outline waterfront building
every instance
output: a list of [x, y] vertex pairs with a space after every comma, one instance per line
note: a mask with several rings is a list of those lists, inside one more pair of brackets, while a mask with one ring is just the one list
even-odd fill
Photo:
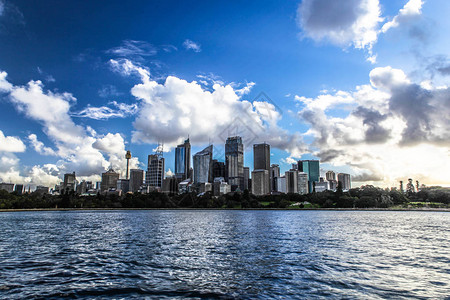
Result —
[[195, 154], [193, 158], [194, 168], [194, 184], [212, 182], [212, 164], [213, 150], [213, 146], [211, 145], [201, 151]]
[[82, 180], [77, 186], [76, 188], [77, 194], [81, 195], [82, 194], [86, 193], [87, 189], [88, 190], [87, 186], [87, 182], [84, 180]]
[[238, 186], [241, 191], [244, 190], [244, 153], [242, 139], [240, 136], [236, 136], [227, 138], [225, 146], [226, 181], [227, 179], [228, 184], [232, 186], [232, 190], [235, 190]]
[[120, 190], [123, 194], [128, 192], [129, 190], [129, 179], [121, 179], [117, 180], [117, 190]]
[[326, 179], [327, 181], [331, 181], [336, 180], [336, 175], [334, 171], [327, 171], [326, 174]]
[[272, 164], [270, 168], [270, 176], [271, 188], [271, 192], [276, 192], [278, 191], [277, 186], [277, 178], [281, 177], [280, 176], [280, 168], [278, 164]]
[[24, 190], [24, 185], [22, 184], [15, 184], [14, 191], [15, 192], [19, 195], [22, 195]]
[[190, 164], [191, 154], [191, 147], [189, 138], [185, 140], [183, 144], [178, 145], [175, 149], [175, 177], [181, 181], [190, 178], [190, 168], [191, 162]]
[[170, 194], [176, 194], [178, 191], [178, 187], [177, 180], [176, 176], [169, 176], [171, 177], [166, 177], [163, 181], [163, 183], [162, 192]]
[[144, 171], [140, 169], [131, 169], [130, 172], [130, 178], [129, 187], [129, 191], [133, 193], [136, 192], [138, 192], [141, 188], [143, 184], [144, 176]]
[[318, 194], [318, 192], [322, 192], [326, 190], [329, 190], [329, 182], [327, 181], [318, 181], [320, 182], [315, 182], [315, 190]]
[[265, 180], [267, 181], [264, 182], [265, 190], [267, 186], [267, 188], [269, 192], [269, 194], [272, 189], [271, 187], [270, 174], [270, 145], [265, 143], [260, 143], [262, 144], [254, 144], [253, 146], [254, 162], [254, 170], [267, 170], [267, 171], [269, 175]]
[[269, 171], [264, 169], [257, 169], [252, 171], [252, 193], [257, 196], [262, 195], [266, 195], [270, 193], [270, 186], [268, 185], [269, 179]]
[[304, 172], [298, 172], [297, 178], [298, 182], [298, 185], [297, 190], [299, 194], [306, 194], [309, 192], [308, 185], [308, 174]]
[[0, 190], [4, 190], [8, 192], [8, 193], [12, 193], [14, 190], [14, 184], [12, 183], [0, 183]]
[[153, 190], [160, 190], [162, 187], [162, 182], [164, 178], [165, 162], [164, 158], [159, 154], [152, 154], [148, 156], [148, 163], [146, 177], [146, 185], [148, 191]]
[[351, 178], [350, 174], [342, 173], [338, 173], [338, 184], [340, 181], [342, 185], [342, 189], [345, 191], [351, 189]]
[[119, 173], [116, 173], [111, 167], [107, 172], [103, 173], [102, 174], [102, 179], [100, 187], [101, 192], [104, 192], [109, 190], [110, 189], [116, 189], [117, 187], [117, 181], [119, 178]]
[[50, 189], [51, 188], [44, 186], [40, 186], [40, 185], [36, 187], [35, 193], [44, 194], [48, 194]]
[[244, 172], [244, 190], [249, 190], [250, 171], [249, 167], [245, 167], [243, 168]]
[[277, 192], [282, 193], [286, 193], [286, 179], [285, 175], [278, 177], [276, 181], [277, 185]]
[[285, 172], [286, 189], [286, 193], [298, 193], [298, 173], [300, 173], [296, 170], [292, 169], [290, 170]]
[[220, 162], [217, 160], [213, 160], [212, 165], [213, 163], [213, 169], [212, 171], [213, 175], [213, 179], [217, 177], [221, 177], [225, 178], [226, 174], [226, 169], [225, 164], [224, 162]]
[[75, 172], [71, 173], [68, 173], [64, 174], [63, 189], [64, 192], [74, 191], [76, 187], [76, 179]]
[[298, 171], [307, 173], [308, 175], [308, 187], [309, 191], [313, 191], [313, 182], [317, 182], [319, 181], [320, 171], [319, 161], [317, 160], [302, 160], [298, 161]]

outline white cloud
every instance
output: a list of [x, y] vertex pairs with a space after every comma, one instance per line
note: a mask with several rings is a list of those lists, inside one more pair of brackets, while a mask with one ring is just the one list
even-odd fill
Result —
[[193, 50], [195, 52], [201, 52], [201, 48], [200, 44], [197, 43], [191, 40], [187, 39], [186, 39], [183, 44], [183, 45], [186, 49], [187, 50]]
[[[55, 154], [60, 158], [56, 164], [59, 173], [55, 175], [53, 168], [51, 176], [62, 177], [62, 173], [75, 171], [78, 176], [99, 178], [99, 174], [111, 166], [124, 175], [126, 167], [125, 150], [125, 142], [121, 134], [108, 134], [100, 137], [90, 126], [85, 128], [74, 123], [70, 115], [70, 106], [77, 101], [70, 93], [54, 93], [50, 91], [44, 91], [41, 81], [31, 81], [25, 86], [14, 86], [4, 79], [10, 90], [8, 99], [15, 105], [17, 110], [23, 113], [29, 118], [37, 121], [42, 124], [43, 130], [56, 147], [56, 150], [46, 147], [32, 134], [29, 139], [36, 151], [42, 154]], [[21, 179], [30, 181], [37, 180], [32, 174], [40, 174], [45, 170], [35, 165], [34, 173]], [[6, 173], [10, 174], [17, 174], [19, 167], [15, 166]], [[130, 163], [132, 167], [137, 167], [139, 163], [137, 158], [133, 158]], [[115, 146], [110, 148], [99, 147], [109, 139], [109, 144]], [[128, 109], [121, 104], [115, 103], [116, 107], [123, 110]]]
[[112, 48], [106, 51], [106, 53], [119, 57], [130, 58], [141, 60], [145, 57], [153, 56], [157, 54], [157, 49], [153, 45], [148, 43], [144, 41], [130, 40], [124, 40], [120, 46]]
[[51, 148], [49, 147], [45, 147], [44, 143], [38, 140], [36, 135], [34, 134], [30, 134], [28, 137], [29, 140], [35, 151], [43, 155], [50, 155], [54, 156], [57, 155], [55, 151]]
[[0, 152], [23, 152], [27, 149], [25, 145], [20, 138], [17, 137], [7, 136], [4, 135], [3, 131], [0, 130]]
[[369, 53], [369, 59], [374, 60], [372, 53], [372, 47], [376, 43], [379, 24], [382, 20], [380, 6], [378, 0], [348, 0], [344, 1], [328, 0], [303, 0], [299, 6], [297, 12], [297, 17], [298, 23], [302, 30], [303, 35], [317, 41], [327, 40], [333, 44], [343, 47], [353, 46], [358, 49], [366, 49]]
[[107, 106], [95, 107], [89, 106], [79, 112], [72, 114], [72, 116], [89, 118], [99, 120], [105, 120], [111, 118], [124, 118], [135, 114], [138, 108], [136, 104], [116, 103], [118, 102], [114, 101], [108, 104], [112, 104], [115, 108], [112, 108]]
[[[399, 180], [411, 177], [429, 184], [449, 183], [450, 178], [446, 171], [450, 166], [450, 159], [448, 149], [450, 145], [450, 89], [424, 88], [418, 84], [412, 83], [402, 70], [386, 67], [373, 69], [370, 73], [370, 85], [359, 86], [352, 92], [337, 91], [333, 94], [319, 95], [315, 100], [297, 96], [297, 101], [301, 101], [304, 106], [299, 113], [300, 118], [311, 126], [307, 133], [315, 138], [311, 149], [320, 149], [312, 152], [323, 161], [338, 166], [350, 166], [357, 175], [369, 174], [373, 178], [379, 178], [383, 184], [393, 185]], [[349, 114], [345, 117], [332, 117], [326, 111], [336, 104], [348, 104]]]
[[400, 23], [404, 22], [414, 17], [421, 15], [422, 11], [421, 11], [423, 3], [423, 1], [421, 0], [409, 0], [399, 12], [391, 21], [387, 22], [382, 26], [381, 31], [381, 32], [386, 33], [389, 29], [393, 28], [398, 27]]

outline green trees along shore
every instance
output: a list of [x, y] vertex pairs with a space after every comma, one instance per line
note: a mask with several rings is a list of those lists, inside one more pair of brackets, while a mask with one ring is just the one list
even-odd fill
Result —
[[241, 193], [232, 193], [216, 197], [209, 192], [199, 195], [192, 193], [174, 195], [156, 192], [145, 194], [126, 194], [122, 196], [98, 194], [94, 196], [81, 196], [71, 192], [60, 195], [55, 195], [34, 193], [19, 195], [15, 193], [9, 193], [4, 190], [0, 190], [0, 209], [43, 209], [66, 208], [186, 208], [273, 208], [295, 209], [332, 208], [418, 208], [422, 207], [437, 208], [450, 208], [450, 188], [434, 187], [423, 188], [418, 193], [403, 193], [394, 189], [383, 189], [369, 185], [358, 187], [345, 192], [341, 190], [307, 194], [306, 195], [292, 194], [257, 196], [252, 195], [246, 190]]

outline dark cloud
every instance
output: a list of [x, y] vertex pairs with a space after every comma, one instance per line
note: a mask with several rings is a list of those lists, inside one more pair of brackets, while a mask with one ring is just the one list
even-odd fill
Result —
[[363, 124], [368, 126], [368, 128], [365, 132], [365, 141], [368, 143], [384, 143], [389, 139], [391, 131], [381, 126], [379, 123], [387, 119], [387, 115], [383, 115], [377, 111], [359, 106], [352, 114], [363, 119]]
[[352, 176], [352, 181], [355, 182], [359, 182], [376, 181], [382, 181], [384, 180], [383, 176], [373, 173], [374, 174], [364, 173], [363, 174]]
[[323, 150], [317, 153], [314, 154], [321, 159], [319, 160], [324, 163], [334, 161], [332, 160], [345, 154], [345, 153], [346, 152], [333, 149], [325, 149], [327, 150]]
[[346, 0], [342, 1], [334, 0], [304, 0], [299, 8], [301, 22], [304, 28], [311, 31], [334, 30], [344, 30], [349, 28], [355, 21], [358, 17], [360, 13], [359, 5], [360, 1], [358, 0]]

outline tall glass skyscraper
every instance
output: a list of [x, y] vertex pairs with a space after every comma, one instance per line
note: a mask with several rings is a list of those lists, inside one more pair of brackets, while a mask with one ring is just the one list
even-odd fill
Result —
[[313, 192], [313, 182], [317, 182], [319, 181], [320, 173], [319, 160], [301, 160], [299, 161], [298, 162], [298, 171], [301, 172], [308, 174], [308, 188], [309, 192]]
[[269, 194], [272, 189], [271, 187], [270, 174], [270, 145], [265, 143], [260, 143], [262, 144], [254, 144], [253, 146], [254, 162], [254, 170], [266, 170], [269, 175], [270, 176], [263, 176], [265, 181], [264, 182], [264, 187], [263, 191], [266, 192], [267, 190]]
[[225, 146], [226, 172], [228, 182], [232, 187], [232, 189], [238, 187], [242, 192], [244, 189], [244, 155], [242, 139], [240, 136], [236, 136], [227, 138]]
[[152, 155], [148, 155], [148, 164], [146, 176], [146, 186], [148, 187], [160, 189], [162, 188], [162, 184], [164, 177], [164, 173], [165, 167], [164, 162], [164, 158], [157, 154], [150, 154]]
[[190, 167], [191, 147], [190, 143], [189, 138], [182, 144], [178, 145], [175, 149], [175, 175], [177, 179], [184, 180], [190, 177]]
[[212, 182], [212, 166], [213, 148], [212, 144], [201, 151], [195, 154], [193, 158], [194, 168], [194, 183], [203, 183]]

